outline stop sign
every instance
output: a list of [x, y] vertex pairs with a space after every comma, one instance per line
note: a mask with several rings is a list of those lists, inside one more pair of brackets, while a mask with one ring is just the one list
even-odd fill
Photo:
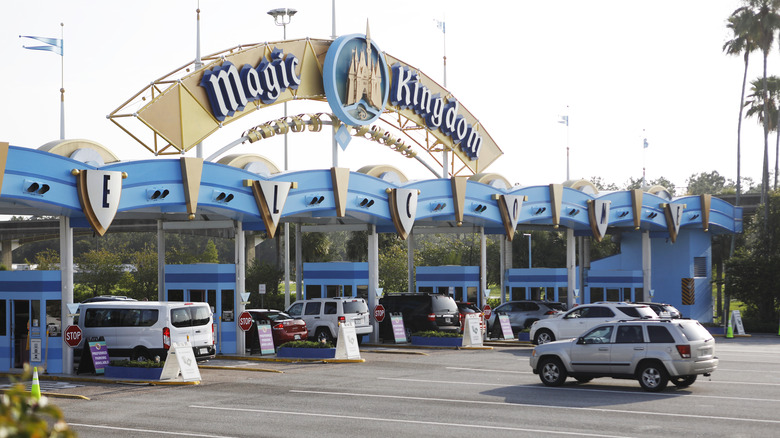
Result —
[[485, 304], [482, 310], [483, 310], [483, 313], [486, 319], [489, 319], [492, 311], [490, 305], [486, 304]]
[[75, 325], [69, 325], [64, 332], [64, 339], [66, 343], [69, 347], [77, 347], [81, 343], [82, 337], [82, 331], [79, 326]]
[[374, 316], [377, 322], [382, 322], [385, 316], [385, 309], [382, 304], [377, 304], [374, 311]]
[[239, 317], [238, 324], [239, 322], [239, 326], [243, 331], [247, 331], [251, 328], [252, 324], [252, 317], [250, 313], [246, 311], [244, 311]]

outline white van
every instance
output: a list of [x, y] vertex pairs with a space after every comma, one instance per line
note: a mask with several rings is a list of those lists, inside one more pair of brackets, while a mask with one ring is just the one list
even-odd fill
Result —
[[191, 342], [197, 360], [213, 358], [215, 354], [213, 315], [208, 303], [200, 302], [109, 301], [79, 304], [78, 326], [82, 329], [84, 340], [88, 341], [102, 337], [105, 341], [111, 358], [129, 358], [133, 360], [153, 360], [157, 355], [164, 361], [172, 342], [178, 343]]

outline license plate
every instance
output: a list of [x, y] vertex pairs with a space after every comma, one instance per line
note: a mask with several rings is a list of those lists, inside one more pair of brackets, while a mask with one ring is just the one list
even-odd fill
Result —
[[300, 338], [301, 338], [299, 334], [295, 334], [297, 335], [294, 335], [294, 339], [296, 340], [300, 340]]
[[451, 323], [451, 318], [447, 317], [445, 318], [445, 322], [449, 323], [450, 321]]
[[200, 348], [200, 354], [208, 354], [208, 348], [207, 348], [203, 347], [205, 348]]

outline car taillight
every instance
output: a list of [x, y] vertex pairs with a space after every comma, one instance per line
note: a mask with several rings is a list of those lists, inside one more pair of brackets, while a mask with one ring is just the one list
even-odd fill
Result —
[[548, 311], [543, 315], [554, 315], [556, 312], [552, 310], [550, 310]]
[[676, 345], [676, 347], [679, 353], [682, 358], [690, 358], [691, 356], [691, 349], [690, 345]]
[[163, 342], [163, 346], [165, 350], [169, 350], [171, 346], [171, 343], [170, 330], [168, 327], [164, 327], [162, 331]]
[[212, 345], [215, 345], [215, 325], [217, 324], [212, 324]]
[[343, 316], [339, 316], [338, 319], [339, 323], [344, 322], [345, 322], [345, 317]]
[[436, 321], [435, 320], [435, 314], [431, 313], [429, 314], [428, 315], [428, 320], [432, 322]]
[[273, 329], [282, 329], [284, 328], [284, 324], [283, 323], [279, 323], [275, 325], [274, 324]]

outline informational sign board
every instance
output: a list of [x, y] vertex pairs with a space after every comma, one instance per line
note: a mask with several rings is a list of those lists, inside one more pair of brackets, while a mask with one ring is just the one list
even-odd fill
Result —
[[466, 314], [464, 325], [464, 330], [463, 335], [462, 346], [466, 347], [469, 346], [482, 346], [481, 321], [480, 315], [476, 313], [469, 314]]
[[335, 356], [336, 359], [360, 359], [360, 354], [355, 327], [353, 322], [344, 322], [339, 325], [339, 331], [337, 341]]
[[91, 341], [88, 343], [94, 369], [96, 374], [103, 374], [106, 366], [110, 364], [110, 360], [107, 347], [105, 341]]
[[261, 349], [261, 355], [274, 354], [275, 350], [271, 326], [268, 324], [262, 324], [257, 327], [259, 342]]
[[403, 314], [397, 313], [390, 315], [391, 324], [395, 343], [406, 343], [410, 341], [406, 337], [406, 333], [402, 315]]
[[42, 362], [42, 339], [31, 338], [30, 341], [30, 362]]
[[744, 328], [741, 317], [741, 312], [738, 310], [733, 310], [731, 315], [732, 323], [732, 328], [734, 326], [735, 334], [744, 335], [746, 334]]
[[201, 376], [197, 364], [191, 344], [188, 342], [184, 343], [174, 343], [169, 350], [160, 379], [163, 380], [169, 380], [178, 379], [180, 374], [183, 381], [197, 381], [201, 380]]
[[498, 316], [502, 333], [502, 339], [515, 339], [514, 336], [513, 330], [512, 330], [508, 315], [500, 314], [496, 316]]
[[259, 284], [259, 288], [258, 290], [259, 294], [264, 295], [266, 294], [266, 284]]

